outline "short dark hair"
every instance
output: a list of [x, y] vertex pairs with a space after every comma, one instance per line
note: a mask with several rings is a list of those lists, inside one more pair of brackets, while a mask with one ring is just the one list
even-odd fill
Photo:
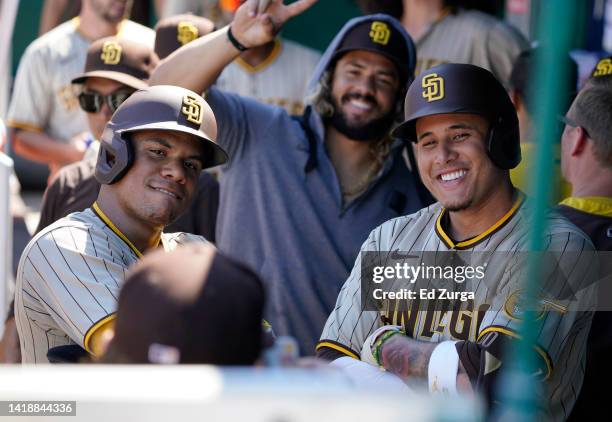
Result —
[[571, 115], [579, 124], [584, 126], [594, 144], [594, 149], [596, 160], [602, 165], [606, 167], [612, 167], [612, 115], [609, 110], [612, 110], [612, 91], [608, 86], [588, 85], [580, 91], [572, 107]]
[[[527, 98], [530, 88], [532, 91], [528, 96], [531, 98], [537, 98], [539, 94], [537, 87], [533, 86], [534, 79], [532, 75], [532, 68], [535, 62], [535, 58], [538, 50], [534, 48], [522, 52], [515, 60], [509, 79], [510, 88], [515, 91], [521, 98], [528, 112], [533, 114], [533, 103]], [[567, 77], [562, 81], [563, 85], [561, 89], [561, 99], [562, 103], [560, 109], [564, 111], [568, 109], [575, 97], [578, 78], [578, 67], [576, 62], [568, 55], [563, 64], [568, 68]]]

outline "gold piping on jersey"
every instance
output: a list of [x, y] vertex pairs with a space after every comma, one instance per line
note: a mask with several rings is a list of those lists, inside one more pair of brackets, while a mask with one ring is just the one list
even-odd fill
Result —
[[315, 349], [317, 351], [322, 348], [325, 347], [333, 349], [354, 359], [361, 360], [358, 354], [345, 346], [331, 340], [321, 340], [317, 345]]
[[92, 350], [90, 343], [93, 335], [102, 329], [113, 325], [116, 318], [116, 314], [114, 312], [104, 317], [90, 327], [85, 334], [83, 343], [86, 351], [91, 354], [96, 354]]
[[446, 209], [442, 209], [436, 221], [435, 230], [438, 236], [449, 249], [464, 249], [473, 247], [503, 227], [515, 214], [524, 201], [524, 195], [520, 192], [519, 195], [515, 202], [509, 211], [494, 224], [482, 233], [470, 239], [455, 243], [451, 239], [445, 232], [441, 223], [442, 219], [446, 212]]
[[560, 202], [559, 205], [563, 205], [591, 214], [607, 217], [612, 217], [612, 198], [608, 197], [594, 196], [588, 197], [569, 197]]
[[[484, 335], [490, 332], [496, 332], [512, 337], [516, 339], [522, 339], [519, 335], [513, 331], [507, 328], [496, 326], [489, 326], [482, 331], [479, 335], [477, 341], [478, 343]], [[534, 348], [539, 355], [541, 356], [545, 363], [547, 368], [547, 372], [543, 380], [548, 380], [552, 374], [553, 370], [552, 360], [547, 352], [541, 347], [537, 345], [534, 345]]]
[[264, 69], [273, 63], [280, 53], [282, 48], [282, 44], [278, 38], [274, 40], [275, 45], [267, 58], [256, 66], [252, 66], [244, 60], [239, 56], [235, 61], [242, 68], [249, 73], [256, 73]]
[[[129, 239], [118, 229], [106, 215], [98, 206], [97, 202], [93, 202], [92, 208], [94, 212], [108, 227], [128, 245], [137, 256], [140, 259], [143, 255]], [[156, 246], [157, 247], [159, 243], [159, 239]]]
[[6, 122], [6, 126], [10, 128], [27, 130], [35, 132], [42, 133], [43, 132], [42, 128], [27, 123], [14, 120], [9, 120]]

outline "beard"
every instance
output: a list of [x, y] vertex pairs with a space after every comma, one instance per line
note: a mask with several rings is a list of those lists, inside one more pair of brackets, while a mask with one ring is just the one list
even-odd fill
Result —
[[442, 204], [447, 211], [452, 212], [457, 212], [470, 208], [473, 202], [471, 198], [463, 202], [461, 202], [450, 204]]
[[[382, 116], [363, 123], [350, 123], [337, 101], [332, 97], [330, 100], [333, 106], [334, 111], [331, 117], [328, 118], [329, 123], [338, 131], [352, 140], [357, 141], [373, 141], [381, 139], [389, 132], [394, 121], [395, 115], [393, 110]], [[341, 99], [342, 104], [353, 98], [357, 99], [377, 105], [376, 100], [370, 96], [364, 96], [360, 94], [346, 94]]]

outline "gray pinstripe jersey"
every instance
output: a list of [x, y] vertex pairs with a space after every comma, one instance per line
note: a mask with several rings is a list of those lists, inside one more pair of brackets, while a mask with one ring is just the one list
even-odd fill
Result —
[[274, 48], [267, 59], [257, 66], [253, 67], [244, 61], [240, 57], [226, 67], [216, 81], [216, 86], [226, 91], [253, 98], [265, 103], [283, 107], [289, 114], [296, 115], [302, 114], [304, 106], [304, 101], [307, 85], [321, 57], [319, 53], [309, 48], [288, 40], [277, 39]]
[[[508, 257], [507, 265], [488, 266], [483, 281], [475, 286], [475, 297], [459, 310], [429, 310], [427, 301], [384, 301], [379, 311], [362, 311], [361, 294], [361, 253], [340, 293], [335, 307], [325, 325], [318, 348], [327, 347], [358, 358], [365, 339], [380, 326], [388, 324], [401, 325], [409, 336], [422, 341], [437, 342], [452, 339], [458, 340], [481, 341], [488, 335], [504, 335], [515, 336], [520, 319], [506, 312], [509, 301], [519, 290], [518, 281], [524, 266], [516, 253], [527, 249], [528, 235], [525, 208], [527, 203], [520, 205], [520, 200], [515, 203], [516, 211], [508, 213], [489, 230], [481, 235], [467, 241], [454, 243], [443, 230], [444, 210], [437, 203], [414, 214], [391, 220], [373, 230], [361, 250], [380, 252], [382, 265], [394, 251], [406, 252], [463, 250], [477, 252], [508, 252], [495, 256]], [[546, 311], [542, 315], [537, 349], [546, 378], [546, 391], [549, 407], [543, 410], [555, 419], [565, 418], [572, 407], [582, 383], [586, 340], [590, 326], [591, 314], [587, 312], [570, 312]], [[546, 250], [567, 254], [573, 250], [573, 258], [559, 261], [565, 266], [564, 271], [577, 279], [575, 283], [579, 285], [591, 269], [586, 259], [577, 261], [578, 251], [593, 251], [593, 246], [584, 234], [559, 214], [548, 215], [549, 227], [545, 237]], [[582, 309], [593, 303], [592, 289], [581, 290], [578, 300]], [[483, 258], [485, 253], [473, 255]]]
[[[60, 25], [38, 38], [29, 45], [20, 61], [7, 118], [7, 126], [29, 130], [43, 131], [53, 138], [65, 143], [78, 134], [89, 130], [86, 115], [80, 108], [71, 80], [83, 72], [90, 42], [78, 31], [79, 19], [75, 18]], [[155, 32], [149, 28], [126, 19], [121, 25], [117, 36], [145, 44], [153, 49]]]
[[524, 50], [529, 48], [528, 42], [514, 27], [503, 21], [479, 11], [458, 9], [457, 13], [449, 13], [433, 25], [421, 38], [415, 41], [417, 49], [417, 63], [415, 74], [418, 74], [430, 68], [443, 63], [466, 63], [476, 65], [491, 71], [504, 85], [508, 84], [510, 73], [516, 57]]
[[[15, 298], [15, 312], [23, 363], [48, 363], [46, 355], [50, 348], [63, 345], [76, 344], [85, 348], [85, 339], [91, 328], [114, 312], [120, 288], [124, 280], [127, 268], [139, 258], [139, 253], [122, 240], [119, 234], [101, 220], [92, 209], [88, 208], [84, 211], [71, 214], [44, 229], [31, 240], [23, 252], [18, 269]], [[161, 243], [165, 250], [171, 250], [183, 243], [191, 241], [206, 241], [202, 237], [184, 233], [163, 233]]]

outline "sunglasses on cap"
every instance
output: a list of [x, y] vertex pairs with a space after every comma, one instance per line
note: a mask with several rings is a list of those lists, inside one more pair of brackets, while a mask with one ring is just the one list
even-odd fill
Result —
[[114, 113], [117, 109], [133, 92], [131, 91], [118, 91], [107, 95], [103, 95], [96, 92], [83, 92], [78, 95], [79, 103], [82, 110], [89, 113], [96, 113], [101, 110], [104, 102], [107, 104], [111, 112]]

